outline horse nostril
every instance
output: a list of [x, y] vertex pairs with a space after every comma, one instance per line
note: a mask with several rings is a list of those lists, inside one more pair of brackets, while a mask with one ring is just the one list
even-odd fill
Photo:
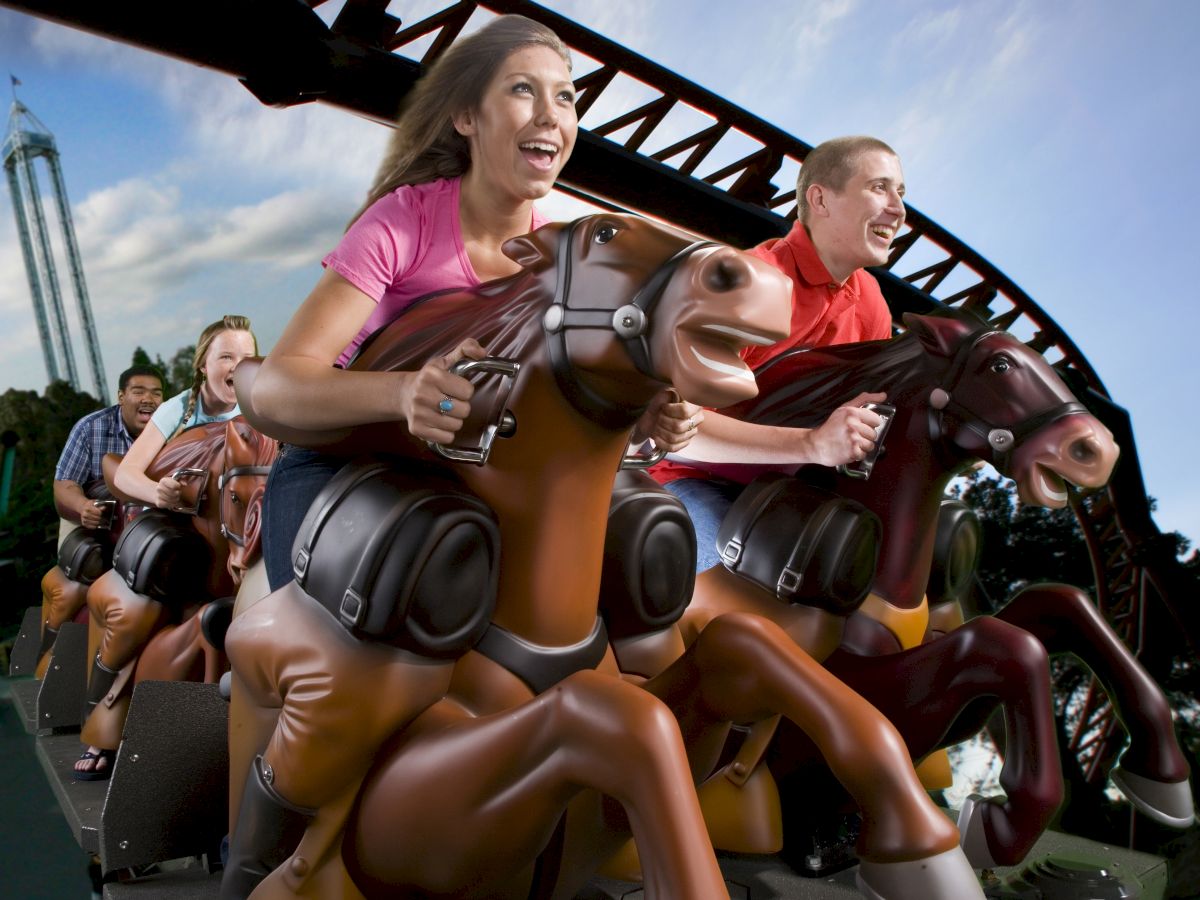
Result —
[[749, 268], [745, 261], [736, 253], [718, 253], [711, 256], [704, 273], [706, 286], [717, 292], [727, 292], [743, 286], [748, 282], [749, 274]]
[[1099, 456], [1099, 449], [1094, 439], [1090, 437], [1085, 437], [1072, 442], [1068, 450], [1070, 457], [1075, 461], [1081, 463], [1090, 463], [1096, 460]]

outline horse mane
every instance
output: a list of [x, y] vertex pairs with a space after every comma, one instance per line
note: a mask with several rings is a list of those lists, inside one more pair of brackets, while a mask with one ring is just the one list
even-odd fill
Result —
[[191, 427], [172, 439], [164, 445], [147, 469], [147, 476], [156, 480], [180, 468], [209, 468], [215, 456], [223, 452], [225, 442], [226, 420]]
[[[927, 353], [915, 331], [908, 331], [892, 339], [789, 351], [767, 362], [755, 372], [759, 395], [732, 408], [733, 414], [744, 420], [761, 424], [795, 427], [816, 427], [828, 418], [831, 412], [864, 391], [886, 391], [891, 402], [915, 386], [929, 386], [932, 371], [947, 366], [950, 360]], [[961, 319], [973, 327], [965, 339], [969, 340], [985, 326], [977, 318], [952, 310], [941, 310], [938, 315]]]
[[267, 436], [250, 425], [241, 415], [232, 419], [232, 425], [243, 440], [253, 448], [253, 458], [244, 465], [264, 466], [271, 465], [278, 453], [278, 442], [274, 439]]
[[472, 289], [431, 294], [417, 301], [397, 318], [368, 337], [348, 367], [381, 371], [419, 370], [429, 359], [447, 354], [466, 338], [476, 338], [487, 350], [489, 355], [516, 358], [527, 348], [542, 339], [542, 313], [553, 297], [535, 275], [523, 271], [511, 277], [486, 283]]

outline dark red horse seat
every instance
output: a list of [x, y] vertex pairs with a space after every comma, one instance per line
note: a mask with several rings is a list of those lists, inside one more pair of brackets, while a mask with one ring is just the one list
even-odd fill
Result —
[[490, 622], [495, 605], [499, 571], [500, 535], [494, 512], [467, 489], [442, 474], [403, 460], [404, 470], [377, 459], [345, 465], [318, 494], [300, 527], [293, 550], [296, 583], [323, 606], [356, 637], [381, 641], [427, 656], [446, 658], [460, 655], [477, 642]]
[[599, 609], [611, 638], [629, 637], [665, 628], [678, 620], [685, 610], [694, 588], [697, 549], [694, 529], [682, 502], [643, 471], [624, 470], [619, 472], [614, 486], [606, 531]]
[[82, 584], [89, 585], [110, 568], [113, 552], [113, 546], [109, 532], [90, 529], [80, 526], [69, 533], [59, 549], [58, 564], [68, 579]]
[[176, 607], [204, 598], [204, 592], [212, 562], [212, 553], [208, 545], [183, 516], [160, 509], [147, 509], [124, 528], [113, 553], [113, 568], [132, 591]]
[[722, 520], [717, 539], [725, 568], [775, 594], [780, 601], [817, 607], [839, 615], [848, 615], [864, 602], [874, 577], [882, 528], [879, 518], [859, 503], [777, 472], [760, 476], [745, 489]]
[[976, 513], [963, 501], [952, 498], [944, 498], [941, 503], [936, 529], [933, 557], [931, 564], [927, 594], [930, 603], [963, 602], [970, 591], [982, 548], [982, 526]]

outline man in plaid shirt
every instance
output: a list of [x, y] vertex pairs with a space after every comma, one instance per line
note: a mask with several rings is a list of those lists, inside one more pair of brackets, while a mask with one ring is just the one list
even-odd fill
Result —
[[101, 511], [94, 502], [97, 497], [108, 497], [102, 478], [101, 460], [106, 453], [125, 454], [163, 400], [163, 375], [154, 366], [136, 365], [121, 373], [116, 404], [85, 416], [73, 426], [56, 467], [53, 491], [56, 509], [64, 520], [59, 541], [77, 525], [94, 528], [101, 522]]

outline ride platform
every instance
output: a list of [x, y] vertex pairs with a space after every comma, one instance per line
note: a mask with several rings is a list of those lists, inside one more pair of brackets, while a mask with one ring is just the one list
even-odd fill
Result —
[[[102, 871], [121, 877], [103, 886], [103, 900], [214, 900], [219, 890], [218, 848], [227, 823], [227, 705], [213, 685], [145, 681], [136, 687], [123, 741], [109, 781], [78, 782], [70, 774], [81, 747], [77, 732], [61, 728], [40, 728], [39, 709], [68, 705], [55, 693], [76, 691], [61, 679], [39, 682], [25, 676], [7, 679], [0, 690], [14, 710], [2, 718], [7, 742], [32, 742], [35, 752], [8, 754], [15, 769], [7, 773], [12, 783], [48, 783], [75, 844], [85, 853], [73, 861], [65, 854], [55, 862], [65, 873], [83, 871], [89, 854], [98, 857]], [[1053, 900], [1099, 896], [1151, 900], [1165, 896], [1168, 872], [1164, 858], [1049, 831], [1039, 840], [1023, 868], [1002, 868], [983, 874], [986, 894], [996, 899]], [[719, 859], [733, 900], [847, 900], [861, 896], [855, 886], [856, 866], [820, 877], [803, 877], [777, 856], [723, 855]], [[1108, 882], [1113, 892], [1057, 894], [1010, 884], [1030, 867], [1072, 873], [1101, 868], [1122, 883]], [[577, 896], [577, 900], [642, 900], [641, 884], [596, 877]], [[19, 884], [51, 876], [44, 869], [24, 871], [32, 859], [10, 841], [0, 853], [0, 867]], [[55, 650], [60, 669], [86, 677], [81, 662], [87, 646], [68, 633]], [[13, 803], [4, 812], [18, 830], [39, 840], [31, 812]], [[29, 830], [22, 829], [22, 819], [29, 816]]]

